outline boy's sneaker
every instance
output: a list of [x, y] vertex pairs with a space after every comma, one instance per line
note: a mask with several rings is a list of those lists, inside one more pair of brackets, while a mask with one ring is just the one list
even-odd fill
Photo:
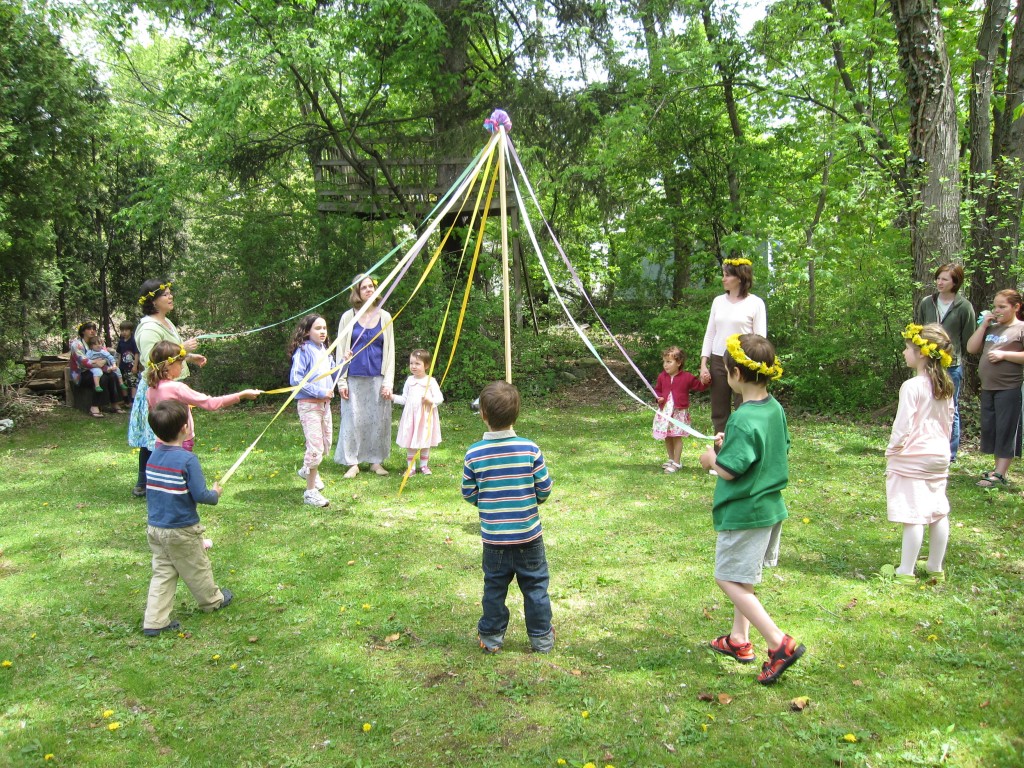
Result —
[[[315, 490], [319, 491], [324, 489], [325, 485], [318, 473], [314, 484]], [[297, 475], [305, 481], [308, 477], [308, 468], [304, 466], [298, 470]]]
[[762, 670], [757, 679], [759, 683], [766, 685], [774, 683], [783, 673], [787, 669], [801, 657], [805, 651], [805, 646], [796, 644], [793, 638], [785, 634], [781, 644], [775, 651], [768, 650], [768, 661], [764, 662]]
[[306, 490], [303, 496], [304, 500], [304, 504], [322, 508], [329, 506], [329, 502], [316, 488], [311, 490]]
[[234, 597], [233, 592], [229, 589], [225, 588], [221, 588], [222, 595], [223, 597], [222, 602], [219, 607], [214, 610], [219, 610], [228, 607], [231, 603]]
[[718, 653], [732, 657], [737, 661], [744, 664], [754, 662], [756, 657], [752, 649], [752, 644], [748, 642], [738, 644], [733, 642], [729, 634], [717, 638], [709, 643], [710, 647]]
[[143, 634], [148, 637], [156, 637], [165, 632], [169, 631], [173, 632], [178, 630], [182, 627], [179, 621], [172, 621], [166, 626], [159, 628], [143, 628]]
[[485, 640], [483, 636], [478, 635], [479, 647], [485, 652], [491, 654], [496, 654], [502, 650], [502, 643], [494, 640], [493, 638], [489, 637]]

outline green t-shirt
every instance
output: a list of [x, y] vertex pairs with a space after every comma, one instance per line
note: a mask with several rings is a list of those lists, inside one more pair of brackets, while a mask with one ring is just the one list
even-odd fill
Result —
[[723, 444], [717, 456], [717, 464], [736, 477], [732, 480], [718, 479], [713, 498], [713, 522], [715, 531], [749, 529], [770, 527], [787, 518], [788, 513], [780, 491], [788, 485], [788, 454], [790, 443], [786, 417], [781, 405], [770, 395], [762, 400], [744, 402], [730, 417], [725, 428]]

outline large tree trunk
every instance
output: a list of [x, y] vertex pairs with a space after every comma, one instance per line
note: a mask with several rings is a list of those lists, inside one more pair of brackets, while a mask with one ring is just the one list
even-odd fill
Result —
[[[711, 12], [711, 1], [701, 4], [701, 17], [706, 36], [714, 53], [715, 67], [721, 79], [724, 100], [734, 141], [727, 153], [727, 162], [726, 169], [731, 215], [731, 229], [734, 234], [739, 234], [742, 230], [743, 217], [742, 212], [741, 183], [736, 150], [744, 142], [744, 131], [739, 118], [735, 87], [738, 67], [737, 56], [741, 49], [731, 40], [723, 39], [719, 25], [714, 21]], [[735, 258], [743, 255], [733, 246], [730, 250], [730, 257]]]
[[988, 307], [995, 291], [991, 276], [995, 255], [992, 240], [993, 227], [988, 215], [989, 203], [993, 190], [993, 170], [992, 103], [995, 66], [1010, 5], [1009, 0], [988, 0], [977, 44], [977, 58], [972, 67], [971, 88], [969, 101], [970, 193], [974, 215], [971, 226], [971, 237], [973, 276], [970, 290], [972, 302], [978, 307]]
[[890, 0], [899, 46], [900, 65], [906, 77], [910, 111], [908, 175], [914, 186], [914, 197], [909, 217], [915, 286], [915, 301], [923, 295], [931, 273], [938, 264], [962, 259], [963, 241], [959, 218], [961, 201], [956, 107], [938, 0]]

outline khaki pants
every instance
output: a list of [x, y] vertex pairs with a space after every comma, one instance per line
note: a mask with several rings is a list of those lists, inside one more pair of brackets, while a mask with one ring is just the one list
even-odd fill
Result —
[[148, 525], [147, 532], [148, 542], [152, 552], [152, 575], [143, 625], [143, 629], [158, 629], [168, 625], [174, 601], [178, 578], [183, 579], [195, 598], [201, 610], [210, 612], [220, 607], [224, 595], [214, 582], [211, 564], [203, 543], [204, 526], [197, 524], [186, 528], [159, 528]]

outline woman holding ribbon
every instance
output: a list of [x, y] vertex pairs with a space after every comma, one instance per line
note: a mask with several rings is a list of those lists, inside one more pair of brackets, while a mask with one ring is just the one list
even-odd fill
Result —
[[[174, 308], [174, 297], [171, 290], [172, 285], [170, 281], [152, 279], [144, 282], [140, 288], [139, 304], [143, 317], [134, 331], [142, 367], [149, 368], [151, 352], [158, 342], [165, 341], [173, 342], [186, 350], [186, 356], [181, 366], [181, 372], [176, 380], [183, 380], [189, 376], [189, 362], [201, 367], [206, 364], [206, 357], [195, 352], [199, 344], [196, 339], [182, 340], [177, 329], [167, 316]], [[146, 497], [146, 463], [155, 446], [156, 438], [148, 423], [149, 409], [146, 394], [148, 387], [145, 377], [141, 377], [129, 420], [128, 442], [130, 446], [139, 448], [138, 483], [131, 492], [134, 497]]]
[[701, 353], [700, 379], [703, 384], [710, 384], [711, 415], [715, 433], [724, 432], [725, 426], [733, 407], [738, 407], [740, 401], [738, 396], [733, 394], [729, 386], [723, 356], [726, 350], [726, 341], [731, 335], [752, 333], [767, 337], [765, 304], [762, 299], [750, 293], [753, 282], [751, 260], [744, 258], [725, 258], [722, 263], [722, 282], [725, 293], [716, 297], [712, 304]]
[[389, 474], [382, 464], [391, 451], [392, 399], [395, 369], [394, 335], [391, 315], [378, 306], [379, 297], [372, 302], [357, 320], [356, 316], [370, 300], [376, 288], [376, 282], [369, 276], [359, 275], [354, 284], [348, 301], [352, 308], [341, 316], [338, 334], [338, 359], [348, 361], [341, 373], [337, 386], [340, 397], [340, 428], [334, 462], [350, 467], [343, 476], [350, 479], [359, 473], [359, 463], [369, 463], [372, 471], [379, 475]]
[[72, 339], [69, 345], [70, 356], [69, 363], [71, 377], [75, 386], [89, 390], [91, 395], [90, 415], [96, 418], [103, 418], [100, 406], [109, 405], [113, 413], [121, 413], [120, 405], [121, 397], [119, 382], [114, 373], [105, 371], [102, 363], [89, 359], [87, 355], [89, 340], [98, 335], [98, 325], [92, 321], [87, 321], [78, 326], [78, 339]]

